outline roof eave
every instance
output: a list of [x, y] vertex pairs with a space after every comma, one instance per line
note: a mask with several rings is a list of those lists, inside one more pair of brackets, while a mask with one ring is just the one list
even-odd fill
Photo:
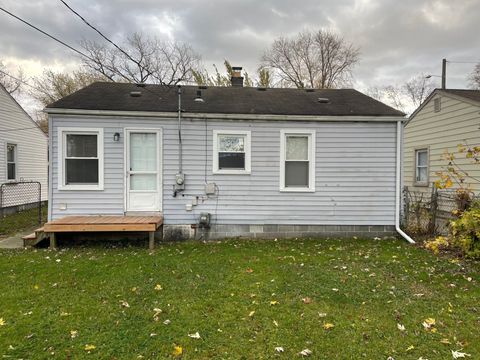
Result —
[[[254, 120], [313, 121], [360, 121], [383, 122], [394, 122], [407, 120], [401, 115], [311, 115], [285, 115], [263, 114], [237, 114], [215, 113], [204, 113], [186, 112], [181, 114], [183, 118], [210, 119], [237, 120]], [[176, 112], [158, 112], [136, 111], [100, 110], [71, 109], [55, 108], [45, 108], [43, 111], [50, 115], [59, 114], [63, 115], [104, 116], [137, 117], [175, 118], [179, 114]]]

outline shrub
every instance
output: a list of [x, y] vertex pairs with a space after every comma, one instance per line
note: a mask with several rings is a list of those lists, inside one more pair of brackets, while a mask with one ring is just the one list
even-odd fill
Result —
[[469, 209], [463, 212], [460, 218], [451, 222], [452, 236], [452, 244], [456, 247], [460, 248], [466, 256], [471, 258], [480, 259], [480, 202], [477, 201], [472, 203]]
[[447, 238], [442, 236], [440, 236], [433, 240], [425, 242], [425, 248], [431, 250], [434, 254], [438, 255], [441, 250], [447, 250], [450, 246], [449, 242]]

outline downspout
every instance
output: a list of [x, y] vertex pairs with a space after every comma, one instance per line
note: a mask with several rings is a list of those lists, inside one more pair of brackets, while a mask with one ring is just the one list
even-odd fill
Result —
[[415, 241], [400, 228], [400, 223], [401, 201], [401, 154], [402, 146], [401, 148], [402, 136], [402, 132], [403, 126], [402, 121], [397, 121], [396, 140], [396, 172], [395, 179], [396, 177], [395, 192], [395, 228], [398, 233], [406, 240], [411, 244], [415, 244]]
[[182, 90], [180, 85], [178, 85], [178, 91], [177, 89], [178, 99], [178, 138], [179, 142], [178, 149], [178, 174], [182, 174], [183, 169], [182, 162], [183, 155], [182, 157], [182, 144], [181, 123], [181, 111], [182, 113], [181, 106], [181, 94]]

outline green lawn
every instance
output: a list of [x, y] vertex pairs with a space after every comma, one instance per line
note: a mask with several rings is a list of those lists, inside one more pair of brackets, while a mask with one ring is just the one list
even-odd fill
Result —
[[[233, 240], [221, 242], [189, 242], [163, 244], [153, 254], [141, 247], [108, 248], [105, 243], [61, 250], [0, 251], [0, 318], [4, 320], [0, 328], [0, 354], [10, 359], [157, 359], [173, 357], [174, 345], [183, 348], [183, 359], [233, 359], [300, 358], [299, 352], [305, 349], [313, 351], [310, 358], [323, 359], [420, 359], [452, 359], [452, 349], [471, 354], [470, 359], [480, 359], [480, 291], [479, 282], [480, 264], [468, 264], [436, 257], [424, 250], [399, 241], [349, 240], [308, 240], [252, 241]], [[435, 318], [435, 325], [426, 330], [422, 324], [428, 318]], [[275, 347], [283, 347], [284, 353], [276, 352]], [[199, 339], [187, 336], [199, 332]], [[334, 324], [330, 329], [323, 328], [327, 324]]]
[[42, 207], [42, 221], [39, 223], [38, 208], [36, 208], [20, 211], [16, 213], [8, 215], [0, 219], [0, 239], [4, 237], [10, 236], [19, 233], [19, 232], [33, 230], [40, 227], [46, 220], [47, 210], [47, 204]]

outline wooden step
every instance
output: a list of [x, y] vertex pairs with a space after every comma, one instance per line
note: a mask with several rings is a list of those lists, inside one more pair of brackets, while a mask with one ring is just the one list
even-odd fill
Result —
[[42, 227], [37, 229], [36, 228], [35, 232], [26, 236], [22, 237], [24, 245], [24, 247], [29, 247], [34, 246], [36, 245], [47, 237], [48, 237], [44, 232]]

